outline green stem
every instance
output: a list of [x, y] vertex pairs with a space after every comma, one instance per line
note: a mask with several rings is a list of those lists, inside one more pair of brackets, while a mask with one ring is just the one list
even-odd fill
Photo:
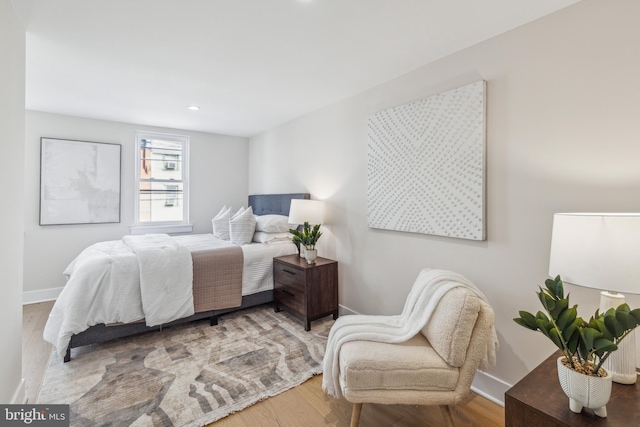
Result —
[[567, 344], [562, 335], [562, 331], [558, 328], [556, 323], [551, 313], [545, 307], [545, 310], [549, 316], [549, 318], [554, 328], [558, 331], [558, 335], [563, 347], [560, 349], [568, 360], [571, 367], [575, 370], [575, 366], [573, 360], [573, 358], [570, 352]]

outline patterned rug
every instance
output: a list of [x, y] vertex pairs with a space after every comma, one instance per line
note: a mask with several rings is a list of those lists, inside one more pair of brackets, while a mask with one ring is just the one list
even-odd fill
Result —
[[281, 393], [300, 384], [321, 371], [327, 336], [333, 321], [330, 316], [321, 321], [314, 322], [310, 332], [305, 332], [302, 322], [291, 318], [283, 312], [275, 313], [269, 304], [221, 316], [217, 326], [209, 326], [208, 320], [199, 321], [109, 342], [74, 349], [72, 360], [65, 364], [56, 354], [52, 353], [37, 403], [70, 403], [71, 426], [123, 425], [142, 426], [201, 426], [215, 421], [264, 399]]

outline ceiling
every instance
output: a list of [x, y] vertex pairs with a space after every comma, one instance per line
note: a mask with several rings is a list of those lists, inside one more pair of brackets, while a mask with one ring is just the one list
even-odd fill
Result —
[[[241, 136], [252, 136], [315, 110], [347, 98], [445, 56], [507, 31], [572, 4], [577, 0], [179, 0], [12, 0], [15, 9], [27, 28], [26, 101], [27, 109], [124, 122]], [[200, 105], [200, 111], [187, 110], [188, 105]]]

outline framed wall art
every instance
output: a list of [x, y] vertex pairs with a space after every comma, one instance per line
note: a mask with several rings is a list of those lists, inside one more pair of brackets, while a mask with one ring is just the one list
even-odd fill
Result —
[[47, 138], [41, 138], [41, 175], [40, 198], [40, 225], [115, 223], [120, 223], [120, 172], [121, 148], [120, 144], [103, 143]]
[[476, 240], [485, 240], [485, 150], [486, 82], [479, 81], [428, 98], [375, 113], [368, 118], [368, 227]]

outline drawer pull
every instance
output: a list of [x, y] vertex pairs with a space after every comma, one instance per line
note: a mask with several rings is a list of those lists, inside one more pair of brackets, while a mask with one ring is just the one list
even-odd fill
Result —
[[296, 273], [285, 269], [283, 269], [283, 273], [284, 272], [291, 275], [296, 275]]
[[292, 297], [294, 297], [296, 296], [292, 293], [288, 291], [283, 289], [282, 292]]

